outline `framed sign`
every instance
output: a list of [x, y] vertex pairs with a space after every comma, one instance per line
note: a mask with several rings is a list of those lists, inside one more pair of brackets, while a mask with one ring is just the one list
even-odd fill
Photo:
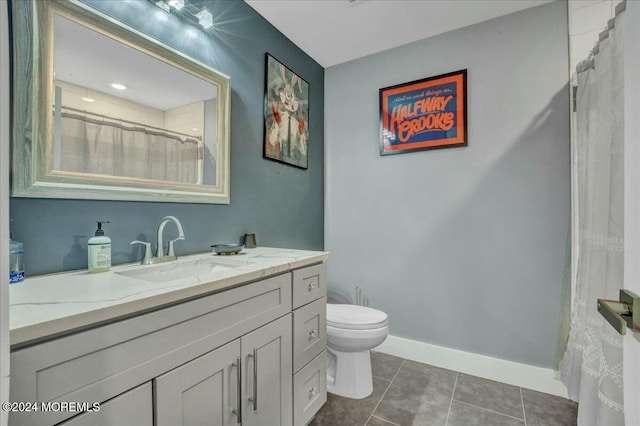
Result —
[[380, 89], [380, 155], [396, 154], [422, 150], [462, 146], [467, 146], [467, 108], [466, 103], [467, 69]]
[[281, 162], [304, 169], [308, 169], [309, 109], [309, 84], [303, 79], [268, 53], [266, 53], [264, 124], [264, 158]]

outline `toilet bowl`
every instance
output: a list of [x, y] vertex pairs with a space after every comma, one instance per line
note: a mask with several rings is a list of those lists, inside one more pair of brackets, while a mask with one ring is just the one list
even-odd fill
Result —
[[342, 396], [357, 399], [361, 399], [370, 395], [373, 390], [370, 354], [370, 350], [383, 342], [388, 334], [388, 317], [386, 313], [372, 308], [354, 305], [327, 304], [327, 342], [328, 348], [327, 371], [327, 391]]

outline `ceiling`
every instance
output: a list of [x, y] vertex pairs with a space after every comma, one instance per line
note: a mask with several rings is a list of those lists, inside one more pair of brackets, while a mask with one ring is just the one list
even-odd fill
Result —
[[462, 27], [550, 2], [555, 0], [347, 0], [244, 0], [254, 9], [299, 47], [325, 68]]
[[[172, 65], [129, 47], [115, 40], [55, 13], [54, 18], [54, 74], [56, 79], [148, 106], [162, 111], [217, 97], [217, 87]], [[112, 88], [111, 83], [121, 83], [129, 87], [124, 91], [119, 91]], [[157, 13], [164, 14], [159, 8]]]
[[[354, 0], [244, 0], [321, 65], [327, 67], [499, 16], [542, 4], [554, 0]], [[123, 46], [111, 39], [56, 15], [55, 20], [55, 52], [54, 69], [56, 78], [95, 90], [135, 101], [161, 110], [165, 110], [216, 96], [215, 88], [208, 83], [190, 76], [167, 64]], [[130, 86], [124, 93], [115, 91], [109, 85], [117, 80]], [[179, 91], [173, 83], [177, 80], [181, 81]], [[78, 56], [84, 60], [82, 66], [78, 66]], [[123, 68], [119, 64], [137, 64]], [[162, 14], [166, 13], [159, 8], [155, 13]], [[195, 4], [203, 0], [188, 0]]]

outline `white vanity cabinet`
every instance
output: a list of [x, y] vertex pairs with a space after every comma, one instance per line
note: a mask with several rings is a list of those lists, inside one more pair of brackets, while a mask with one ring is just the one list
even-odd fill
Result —
[[238, 360], [240, 356], [240, 340], [235, 340], [155, 379], [155, 408], [156, 426], [202, 425], [207, 424], [226, 426], [237, 425], [238, 413], [231, 406], [237, 406], [239, 399], [237, 392], [240, 387], [240, 375], [238, 369]]
[[102, 426], [123, 425], [153, 426], [153, 408], [152, 385], [148, 382], [123, 394], [116, 397], [102, 404], [99, 411], [87, 412], [79, 415], [59, 425], [61, 426]]
[[[326, 291], [325, 264], [317, 264], [215, 293], [197, 297], [59, 337], [13, 349], [11, 356], [12, 376], [10, 397], [13, 402], [49, 402], [100, 403], [100, 411], [79, 413], [66, 410], [10, 413], [9, 426], [82, 426], [86, 425], [123, 426], [237, 425], [276, 426], [302, 425], [307, 424], [326, 400]], [[291, 303], [298, 291], [295, 286], [304, 286], [306, 292], [314, 295], [296, 305]]]
[[303, 426], [309, 423], [327, 399], [326, 389], [326, 264], [319, 264], [293, 271], [293, 398], [293, 421], [295, 426]]
[[292, 362], [291, 339], [291, 314], [256, 330], [241, 339], [243, 377], [242, 382], [242, 426], [276, 426], [292, 424], [292, 389], [291, 374]]
[[291, 425], [292, 384], [290, 379], [291, 363], [291, 348], [290, 315], [285, 316], [165, 374], [155, 379], [156, 426], [195, 426], [207, 424], [225, 426], [237, 425], [241, 416], [243, 425], [270, 426]]

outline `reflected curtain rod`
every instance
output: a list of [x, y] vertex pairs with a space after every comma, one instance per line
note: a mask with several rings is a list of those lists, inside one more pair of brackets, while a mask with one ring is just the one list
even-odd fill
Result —
[[189, 138], [193, 138], [199, 141], [202, 141], [202, 136], [195, 136], [188, 134], [183, 133], [157, 127], [120, 118], [117, 118], [88, 111], [65, 106], [60, 107], [67, 110], [86, 114], [120, 122], [124, 122], [126, 123], [144, 127], [145, 128], [166, 132], [172, 133], [177, 135], [184, 136]]

